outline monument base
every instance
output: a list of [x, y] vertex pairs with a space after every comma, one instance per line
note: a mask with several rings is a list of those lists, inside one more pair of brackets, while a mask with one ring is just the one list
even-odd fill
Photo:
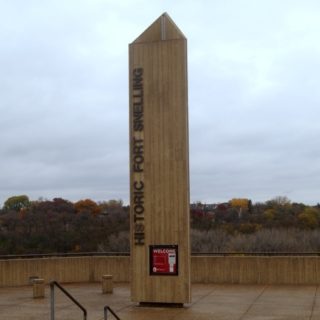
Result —
[[184, 306], [184, 304], [182, 303], [165, 303], [147, 302], [140, 302], [138, 306], [141, 307], [145, 307], [162, 308], [183, 308]]

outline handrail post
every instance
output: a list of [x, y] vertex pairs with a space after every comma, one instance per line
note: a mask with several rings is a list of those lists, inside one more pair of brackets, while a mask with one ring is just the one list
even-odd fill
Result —
[[50, 286], [50, 291], [51, 307], [51, 315], [50, 319], [53, 320], [55, 319], [55, 315], [54, 311], [55, 313], [54, 307], [55, 309], [55, 304], [54, 289], [54, 285], [51, 281]]
[[107, 320], [107, 311], [108, 307], [106, 305], [104, 308], [104, 320]]
[[108, 309], [112, 315], [118, 320], [120, 320], [120, 319], [116, 314], [110, 307], [106, 305], [104, 308], [104, 320], [107, 320], [107, 315]]
[[54, 297], [54, 286], [57, 286], [68, 298], [80, 308], [83, 312], [83, 319], [86, 320], [87, 320], [87, 311], [72, 295], [57, 282], [56, 281], [52, 281], [50, 284], [51, 292], [51, 320], [54, 320], [54, 302], [55, 304]]

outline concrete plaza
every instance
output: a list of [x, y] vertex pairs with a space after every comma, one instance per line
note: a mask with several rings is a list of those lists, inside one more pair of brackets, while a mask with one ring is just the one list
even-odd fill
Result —
[[[130, 289], [128, 284], [115, 284], [114, 294], [102, 294], [101, 285], [97, 283], [88, 284], [68, 284], [63, 286], [88, 310], [88, 320], [103, 320], [103, 307], [108, 304], [118, 315], [123, 320], [202, 320], [206, 319], [233, 320], [266, 320], [281, 319], [313, 320], [320, 319], [320, 293], [317, 285], [311, 286], [233, 285], [192, 284], [192, 303], [186, 305], [182, 308], [140, 307], [130, 301]], [[31, 286], [27, 287], [0, 288], [0, 320], [37, 320], [50, 319], [50, 289], [46, 287], [45, 298], [33, 299]], [[83, 319], [81, 311], [56, 288], [56, 319]], [[109, 313], [108, 319], [115, 319]]]

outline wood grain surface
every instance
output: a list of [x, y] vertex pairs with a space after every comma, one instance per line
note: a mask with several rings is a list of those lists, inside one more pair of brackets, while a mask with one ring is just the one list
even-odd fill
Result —
[[[187, 72], [187, 40], [166, 13], [157, 20], [139, 37], [129, 47], [130, 73], [130, 147], [131, 223], [131, 280], [132, 300], [138, 302], [185, 303], [190, 302], [190, 251], [189, 228], [189, 182], [188, 119]], [[149, 245], [178, 245], [179, 261], [178, 276], [150, 276], [149, 271]], [[133, 184], [143, 181], [144, 189], [143, 199], [144, 213], [140, 216], [144, 231], [144, 244], [136, 244], [134, 232], [136, 227], [134, 207], [135, 199]], [[135, 118], [133, 107], [134, 99], [134, 70], [141, 70], [142, 74], [143, 98], [143, 130], [135, 130], [134, 122]], [[143, 146], [143, 171], [136, 172], [133, 165], [134, 147], [134, 139], [141, 139]]]

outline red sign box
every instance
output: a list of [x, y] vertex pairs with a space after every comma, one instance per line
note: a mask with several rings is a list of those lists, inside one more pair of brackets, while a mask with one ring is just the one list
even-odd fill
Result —
[[150, 275], [178, 275], [178, 245], [154, 245], [150, 247]]

